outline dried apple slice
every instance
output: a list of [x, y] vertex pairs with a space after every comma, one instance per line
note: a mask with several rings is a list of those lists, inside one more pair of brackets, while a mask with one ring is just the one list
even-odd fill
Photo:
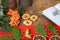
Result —
[[22, 19], [26, 20], [30, 18], [30, 15], [28, 14], [24, 14], [22, 17]]
[[30, 20], [26, 20], [22, 23], [27, 26], [32, 25], [32, 21]]
[[34, 15], [33, 14], [30, 18], [30, 20], [35, 21], [38, 19], [38, 16]]

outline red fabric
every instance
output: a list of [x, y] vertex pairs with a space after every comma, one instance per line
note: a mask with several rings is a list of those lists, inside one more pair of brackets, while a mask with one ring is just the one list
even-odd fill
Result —
[[60, 35], [60, 27], [55, 24], [53, 24], [53, 25], [58, 31]]
[[[33, 37], [36, 35], [38, 35], [35, 29], [35, 26], [19, 26], [19, 30], [21, 30], [22, 34], [22, 40], [33, 40]], [[48, 30], [48, 24], [45, 24], [43, 25], [46, 30], [46, 31], [48, 35], [46, 38], [48, 39], [46, 40], [49, 40], [50, 37], [54, 35], [53, 33]], [[1, 30], [0, 31], [0, 37], [4, 36], [13, 37], [13, 33], [12, 35], [9, 31], [7, 34]], [[31, 39], [27, 38], [26, 39], [25, 33], [28, 28], [30, 31], [31, 36], [32, 34], [32, 38]], [[60, 27], [54, 24], [53, 25], [58, 31], [60, 34]]]
[[48, 31], [48, 24], [44, 24], [44, 29], [45, 27], [48, 37], [47, 35], [47, 40], [49, 40], [50, 37], [54, 35], [52, 32], [51, 33], [49, 29]]
[[1, 30], [0, 31], [0, 37], [5, 36], [6, 36], [6, 33]]
[[6, 34], [8, 37], [13, 37], [13, 34], [9, 32]]
[[0, 37], [6, 36], [10, 37], [14, 37], [13, 36], [10, 32], [6, 33], [1, 30], [0, 31]]
[[[36, 31], [35, 30], [35, 26], [20, 26], [19, 28], [22, 32], [23, 33], [22, 40], [32, 40], [33, 38], [33, 36], [37, 35]], [[31, 39], [27, 38], [26, 39], [25, 33], [28, 28], [30, 31], [31, 36], [32, 34], [32, 38]]]
[[[25, 40], [23, 39], [28, 40], [33, 40], [33, 36], [38, 35], [36, 32], [35, 27], [36, 26], [20, 26], [19, 28], [23, 33], [22, 40]], [[52, 32], [51, 33], [49, 29], [48, 31], [48, 24], [45, 24], [43, 25], [46, 30], [48, 36], [47, 37], [46, 36], [47, 40], [49, 40], [50, 37], [54, 35]], [[25, 34], [26, 29], [29, 29], [31, 34], [32, 34], [32, 38], [30, 39], [26, 38], [24, 34]], [[53, 25], [58, 31], [60, 34], [60, 27], [54, 24]]]
[[[50, 37], [54, 35], [53, 33], [48, 30], [48, 24], [44, 24], [44, 26], [48, 34], [47, 40], [49, 40]], [[59, 35], [60, 33], [60, 27], [53, 23], [53, 25], [52, 23], [53, 27], [55, 27], [58, 31]]]

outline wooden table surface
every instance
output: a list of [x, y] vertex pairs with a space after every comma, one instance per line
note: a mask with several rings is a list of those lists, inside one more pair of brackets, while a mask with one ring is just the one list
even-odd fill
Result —
[[[40, 25], [44, 24], [53, 23], [47, 19], [47, 18], [42, 15], [42, 11], [47, 8], [53, 6], [58, 3], [60, 3], [60, 0], [33, 0], [33, 5], [27, 9], [26, 13], [30, 14], [31, 15], [37, 15], [39, 17], [37, 21], [32, 23], [34, 24], [32, 25], [40, 24]], [[21, 21], [21, 25], [23, 25], [23, 22], [22, 24], [23, 21]]]

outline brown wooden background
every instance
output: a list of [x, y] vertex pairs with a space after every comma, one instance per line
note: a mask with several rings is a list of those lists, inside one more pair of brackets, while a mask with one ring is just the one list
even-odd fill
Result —
[[[27, 9], [26, 13], [29, 13], [31, 15], [35, 14], [36, 15], [39, 17], [37, 21], [32, 23], [34, 24], [32, 25], [40, 24], [40, 25], [44, 24], [53, 23], [47, 19], [47, 18], [42, 15], [42, 11], [47, 8], [53, 6], [58, 3], [60, 3], [60, 0], [33, 0], [33, 5]], [[22, 24], [23, 21], [21, 21], [21, 25], [23, 25], [23, 22]]]

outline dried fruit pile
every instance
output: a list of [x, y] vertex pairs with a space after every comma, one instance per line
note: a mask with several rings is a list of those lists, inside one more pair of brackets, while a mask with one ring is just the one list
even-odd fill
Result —
[[19, 13], [20, 12], [9, 9], [8, 13], [7, 13], [10, 17], [10, 23], [8, 23], [12, 26], [18, 26], [19, 22], [20, 24], [20, 19], [19, 21], [20, 17]]

